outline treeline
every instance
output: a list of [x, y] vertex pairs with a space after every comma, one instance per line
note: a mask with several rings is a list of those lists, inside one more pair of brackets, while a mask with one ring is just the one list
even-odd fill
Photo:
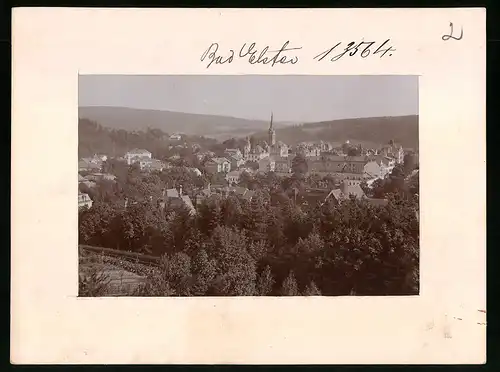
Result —
[[[396, 172], [391, 180], [389, 176], [382, 185], [392, 192], [377, 191], [390, 200], [386, 206], [374, 206], [364, 201], [352, 199], [340, 204], [331, 201], [323, 205], [306, 209], [298, 207], [284, 192], [280, 199], [267, 186], [258, 191], [250, 202], [233, 195], [226, 198], [214, 197], [200, 204], [197, 215], [191, 216], [186, 208], [161, 208], [147, 201], [124, 208], [116, 203], [97, 201], [91, 209], [79, 211], [79, 243], [130, 251], [147, 253], [163, 257], [163, 273], [159, 279], [164, 295], [189, 296], [209, 295], [213, 296], [290, 295], [314, 294], [331, 295], [401, 295], [418, 294], [419, 282], [419, 241], [418, 198], [405, 179], [398, 185], [401, 179]], [[128, 182], [135, 182], [132, 177]]]
[[[135, 148], [140, 148], [145, 149], [151, 152], [156, 159], [164, 159], [177, 153], [184, 151], [186, 156], [192, 154], [192, 149], [169, 149], [169, 145], [176, 145], [180, 143], [173, 141], [169, 141], [169, 134], [164, 132], [160, 129], [153, 129], [149, 128], [144, 131], [128, 131], [121, 129], [112, 129], [106, 128], [93, 121], [84, 118], [80, 118], [78, 127], [79, 141], [79, 158], [91, 156], [95, 154], [105, 154], [112, 157], [123, 156], [126, 152]], [[201, 148], [207, 148], [217, 144], [216, 140], [199, 136], [184, 136], [182, 143], [194, 144], [195, 143], [199, 144]]]
[[[342, 142], [349, 140], [352, 142], [363, 142], [375, 144], [386, 143], [392, 139], [396, 142], [401, 144], [405, 147], [418, 149], [418, 115], [410, 116], [384, 117], [345, 119], [292, 126], [276, 129], [276, 135], [278, 139], [288, 144], [293, 145], [303, 141], [322, 141]], [[267, 132], [261, 132], [256, 134], [257, 138], [267, 138]]]

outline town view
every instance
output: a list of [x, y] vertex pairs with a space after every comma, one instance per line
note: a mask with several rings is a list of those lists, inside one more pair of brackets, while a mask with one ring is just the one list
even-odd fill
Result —
[[[277, 111], [270, 110], [266, 118], [250, 121], [227, 115], [218, 116], [165, 111], [163, 119], [152, 118], [160, 112], [119, 107], [85, 107], [81, 105], [79, 115], [78, 183], [79, 245], [79, 296], [272, 296], [419, 295], [419, 182], [418, 115], [393, 115], [301, 122], [280, 118]], [[177, 125], [162, 125], [164, 119]]]

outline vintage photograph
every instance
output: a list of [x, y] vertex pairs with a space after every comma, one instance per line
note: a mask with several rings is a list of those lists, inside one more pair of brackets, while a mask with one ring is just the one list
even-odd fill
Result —
[[79, 297], [124, 296], [185, 296], [396, 296], [419, 295], [419, 76], [381, 75], [79, 75], [78, 161]]

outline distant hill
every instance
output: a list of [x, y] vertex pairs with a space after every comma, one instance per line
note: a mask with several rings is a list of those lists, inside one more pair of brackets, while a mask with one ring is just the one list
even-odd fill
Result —
[[[269, 125], [269, 121], [259, 120], [252, 120], [223, 116], [195, 114], [167, 111], [139, 109], [126, 108], [122, 107], [79, 107], [79, 118], [96, 122], [105, 127], [112, 129], [123, 129], [128, 131], [147, 130], [148, 128], [155, 129], [160, 129], [167, 133], [181, 133], [191, 135], [199, 135], [208, 136], [223, 140], [232, 137], [236, 137], [248, 135], [261, 130], [266, 130]], [[274, 124], [278, 128], [291, 124], [282, 124], [278, 122]]]
[[[149, 128], [154, 129], [160, 129], [166, 133], [182, 133], [188, 135], [195, 135], [215, 138], [221, 141], [234, 137], [242, 137], [252, 135], [259, 139], [266, 139], [269, 122], [264, 120], [252, 120], [223, 116], [195, 114], [167, 111], [136, 109], [120, 107], [79, 107], [79, 118], [90, 120], [110, 129], [123, 129], [131, 132], [136, 131], [145, 131]], [[411, 116], [382, 117], [347, 119], [299, 124], [288, 122], [278, 122], [274, 123], [278, 140], [292, 145], [302, 141], [317, 141], [322, 140], [341, 144], [347, 140], [354, 144], [360, 143], [368, 146], [386, 143], [392, 139], [406, 147], [418, 149], [418, 115]]]
[[217, 145], [217, 141], [213, 138], [191, 135], [182, 135], [182, 141], [171, 140], [161, 129], [146, 129], [143, 131], [129, 131], [122, 129], [112, 129], [102, 126], [98, 123], [87, 119], [79, 119], [78, 132], [78, 150], [79, 158], [91, 156], [94, 154], [105, 154], [109, 156], [122, 156], [128, 151], [134, 148], [142, 148], [152, 152], [153, 156], [160, 159], [174, 155], [185, 150], [173, 150], [169, 147], [185, 143], [188, 145], [195, 143], [205, 148], [211, 147]]
[[[328, 141], [338, 143], [342, 143], [348, 140], [354, 144], [377, 145], [386, 143], [391, 139], [405, 147], [409, 148], [418, 149], [418, 123], [419, 119], [418, 115], [413, 115], [409, 116], [383, 117], [348, 119], [293, 125], [283, 128], [277, 128], [276, 133], [277, 139], [291, 145], [304, 141]], [[267, 137], [266, 131], [259, 131], [253, 135], [258, 139]]]

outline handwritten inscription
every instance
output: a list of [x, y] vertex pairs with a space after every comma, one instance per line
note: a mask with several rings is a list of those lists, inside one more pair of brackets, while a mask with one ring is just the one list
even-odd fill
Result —
[[302, 49], [302, 47], [289, 47], [290, 42], [286, 41], [278, 50], [270, 50], [269, 46], [259, 49], [254, 41], [250, 44], [244, 43], [236, 54], [234, 49], [230, 49], [226, 52], [219, 51], [219, 43], [212, 43], [204, 52], [199, 59], [203, 62], [207, 62], [206, 69], [213, 65], [231, 63], [236, 59], [234, 58], [244, 59], [250, 64], [258, 64], [269, 65], [272, 67], [278, 64], [296, 64], [299, 60], [298, 56], [289, 52]]
[[[272, 67], [279, 64], [289, 64], [293, 65], [299, 62], [298, 52], [302, 52], [302, 47], [290, 47], [290, 41], [286, 41], [279, 49], [271, 49], [269, 45], [261, 48], [254, 42], [248, 44], [244, 43], [239, 49], [232, 49], [222, 50], [218, 43], [212, 43], [203, 53], [200, 58], [200, 61], [206, 63], [206, 68], [216, 65], [230, 64], [237, 60], [242, 60], [253, 65], [257, 64], [268, 65]], [[364, 58], [377, 55], [381, 58], [385, 56], [392, 56], [396, 49], [392, 46], [390, 38], [382, 42], [370, 41], [353, 41], [344, 44], [339, 42], [311, 58], [319, 62], [325, 60], [332, 62], [337, 61], [346, 56], [351, 57], [357, 56]]]
[[396, 51], [390, 44], [390, 39], [386, 39], [383, 43], [379, 43], [372, 41], [350, 42], [344, 47], [340, 41], [332, 47], [315, 56], [313, 59], [321, 61], [328, 57], [331, 62], [334, 62], [339, 60], [346, 55], [350, 57], [358, 55], [362, 58], [366, 58], [371, 55], [377, 55], [381, 58], [385, 56], [392, 56], [392, 53]]
[[450, 29], [450, 33], [442, 36], [442, 40], [445, 41], [452, 39], [457, 40], [461, 40], [463, 36], [463, 27], [461, 27], [460, 35], [458, 37], [454, 36], [453, 35], [453, 24], [451, 21], [449, 24]]

